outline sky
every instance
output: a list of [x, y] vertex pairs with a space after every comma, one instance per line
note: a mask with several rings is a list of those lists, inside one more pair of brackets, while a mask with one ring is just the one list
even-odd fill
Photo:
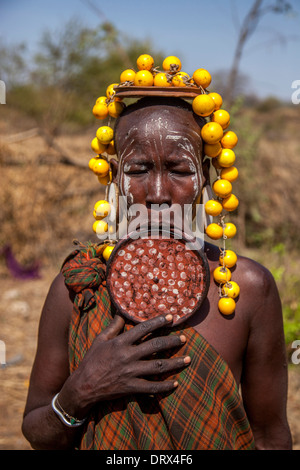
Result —
[[[150, 0], [105, 0], [0, 0], [0, 39], [7, 45], [25, 42], [30, 52], [36, 52], [43, 31], [50, 30], [54, 34], [62, 28], [70, 18], [79, 18], [83, 25], [91, 28], [96, 27], [101, 21], [109, 21], [121, 32], [138, 41], [150, 40], [155, 50], [162, 51], [167, 55], [175, 55], [181, 58], [183, 70], [189, 73], [200, 67], [205, 68], [211, 73], [230, 68], [233, 58], [238, 35], [239, 26], [255, 0]], [[250, 89], [260, 98], [274, 96], [286, 101], [291, 101], [293, 81], [300, 79], [300, 0], [289, 0], [295, 14], [279, 14], [269, 13], [262, 18], [255, 33], [246, 45], [240, 66], [240, 72], [250, 77]], [[265, 0], [264, 5], [275, 3], [276, 0]], [[96, 5], [102, 14], [97, 13], [91, 4]]]

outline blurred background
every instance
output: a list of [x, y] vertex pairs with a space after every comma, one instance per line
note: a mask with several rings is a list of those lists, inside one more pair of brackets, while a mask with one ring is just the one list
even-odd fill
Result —
[[300, 366], [292, 362], [293, 342], [300, 339], [299, 261], [300, 239], [300, 195], [297, 189], [300, 175], [300, 71], [299, 62], [300, 40], [300, 0], [215, 0], [208, 2], [200, 0], [153, 0], [149, 3], [135, 0], [107, 2], [99, 0], [53, 0], [49, 2], [34, 0], [0, 0], [0, 79], [5, 85], [5, 96], [0, 94], [0, 269], [1, 291], [0, 316], [1, 365], [0, 376], [0, 449], [30, 449], [20, 430], [30, 371], [34, 357], [40, 312], [51, 281], [59, 270], [63, 260], [73, 248], [72, 240], [96, 240], [92, 231], [94, 203], [104, 196], [104, 188], [88, 168], [89, 159], [93, 156], [90, 144], [99, 125], [91, 111], [97, 97], [104, 94], [108, 85], [119, 81], [120, 73], [127, 68], [136, 68], [136, 58], [143, 53], [151, 54], [159, 68], [167, 55], [177, 55], [181, 60], [183, 70], [191, 75], [198, 68], [205, 68], [212, 74], [210, 90], [219, 92], [231, 117], [231, 128], [239, 135], [239, 142], [236, 150], [239, 179], [233, 184], [240, 201], [239, 209], [229, 217], [238, 226], [238, 236], [230, 243], [237, 252], [255, 259], [270, 269], [277, 283], [282, 300], [286, 343], [289, 360], [290, 387], [288, 408], [295, 448], [300, 448], [300, 400], [297, 394], [300, 384]]

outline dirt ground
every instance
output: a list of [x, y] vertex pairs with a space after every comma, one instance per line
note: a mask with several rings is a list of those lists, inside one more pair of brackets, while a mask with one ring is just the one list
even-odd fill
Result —
[[[53, 267], [43, 271], [41, 279], [30, 281], [17, 281], [8, 276], [1, 275], [0, 329], [0, 338], [6, 345], [6, 361], [8, 366], [0, 369], [0, 450], [31, 450], [30, 446], [23, 436], [21, 430], [21, 421], [27, 394], [30, 373], [35, 353], [39, 318], [41, 309], [51, 281], [56, 273]], [[289, 367], [289, 376], [288, 416], [293, 438], [294, 450], [300, 450], [300, 366]]]

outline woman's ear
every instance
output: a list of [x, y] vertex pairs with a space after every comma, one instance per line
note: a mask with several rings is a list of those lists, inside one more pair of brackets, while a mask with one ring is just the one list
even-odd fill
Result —
[[112, 181], [115, 183], [117, 183], [117, 178], [119, 166], [119, 162], [114, 158], [111, 158], [109, 162], [111, 167], [112, 175]]

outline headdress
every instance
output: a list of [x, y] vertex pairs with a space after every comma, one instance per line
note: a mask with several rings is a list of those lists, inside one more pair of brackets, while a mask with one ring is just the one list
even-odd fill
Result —
[[[232, 130], [228, 130], [230, 123], [230, 114], [222, 107], [223, 101], [221, 95], [215, 92], [209, 92], [208, 88], [211, 83], [212, 78], [209, 72], [202, 68], [198, 68], [191, 77], [185, 72], [181, 70], [181, 62], [176, 56], [169, 56], [163, 62], [161, 70], [154, 66], [154, 59], [148, 54], [143, 54], [137, 58], [137, 71], [128, 68], [121, 73], [119, 82], [110, 84], [107, 88], [105, 96], [100, 96], [96, 101], [93, 107], [93, 115], [100, 120], [108, 119], [106, 124], [99, 127], [92, 141], [91, 146], [96, 155], [89, 161], [89, 167], [97, 176], [100, 183], [106, 186], [105, 200], [97, 201], [94, 207], [94, 216], [96, 220], [93, 225], [93, 230], [100, 238], [108, 232], [104, 248], [101, 252], [104, 260], [108, 261], [117, 240], [111, 240], [110, 233], [111, 228], [110, 221], [115, 219], [117, 209], [114, 202], [118, 196], [118, 189], [112, 183], [112, 175], [109, 162], [110, 156], [115, 155], [113, 122], [122, 112], [126, 106], [123, 101], [124, 98], [138, 98], [148, 96], [159, 96], [178, 97], [188, 100], [192, 100], [192, 107], [195, 114], [204, 118], [206, 122], [201, 129], [201, 135], [204, 145], [204, 154], [210, 159], [216, 171], [216, 178], [210, 190], [206, 191], [205, 210], [208, 222], [205, 228], [205, 232], [208, 237], [214, 240], [222, 239], [223, 243], [220, 249], [220, 266], [215, 269], [213, 274], [214, 280], [218, 283], [220, 299], [218, 305], [220, 312], [225, 315], [230, 315], [234, 313], [237, 298], [240, 291], [238, 284], [230, 279], [232, 275], [231, 269], [236, 265], [237, 257], [233, 250], [228, 250], [225, 245], [227, 239], [235, 236], [236, 228], [234, 224], [225, 221], [227, 213], [233, 211], [238, 207], [239, 201], [232, 191], [232, 183], [238, 178], [238, 170], [234, 165], [236, 158], [233, 149], [238, 141], [238, 137]], [[218, 221], [213, 221], [213, 217], [218, 217]]]

